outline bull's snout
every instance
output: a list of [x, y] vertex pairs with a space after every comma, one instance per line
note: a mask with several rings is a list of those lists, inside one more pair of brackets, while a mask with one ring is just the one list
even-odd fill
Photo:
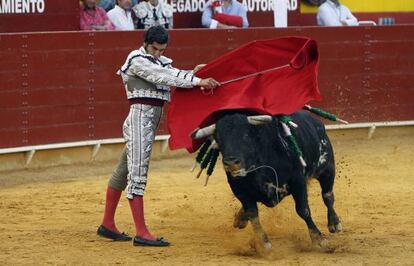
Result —
[[223, 165], [226, 172], [231, 174], [231, 176], [236, 177], [246, 176], [247, 172], [246, 172], [242, 162], [241, 159], [234, 157], [226, 157], [224, 158], [223, 159]]
[[235, 157], [227, 157], [223, 158], [223, 164], [227, 166], [231, 166], [240, 165], [241, 162], [240, 159], [239, 159]]

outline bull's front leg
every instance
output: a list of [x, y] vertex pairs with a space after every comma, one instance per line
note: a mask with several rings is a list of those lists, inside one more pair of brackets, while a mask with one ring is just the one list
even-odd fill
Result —
[[250, 202], [252, 203], [243, 204], [242, 211], [241, 211], [243, 216], [241, 217], [247, 218], [251, 223], [256, 238], [260, 240], [260, 244], [263, 246], [265, 251], [267, 251], [271, 250], [272, 246], [272, 245], [267, 235], [263, 229], [260, 222], [258, 214], [258, 210], [256, 202]]
[[272, 245], [267, 235], [264, 231], [262, 227], [258, 216], [257, 216], [250, 219], [251, 224], [252, 224], [255, 235], [261, 240], [265, 250], [271, 250], [272, 246]]
[[292, 188], [292, 195], [295, 201], [295, 205], [297, 214], [305, 221], [308, 228], [311, 239], [313, 244], [319, 245], [320, 247], [327, 248], [328, 242], [324, 235], [322, 234], [313, 221], [308, 203], [308, 199], [307, 192], [306, 183], [302, 183], [300, 184], [295, 184]]

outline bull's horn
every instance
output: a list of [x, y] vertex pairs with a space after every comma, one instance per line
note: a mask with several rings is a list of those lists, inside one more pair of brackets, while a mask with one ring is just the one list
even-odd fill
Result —
[[269, 123], [272, 121], [272, 116], [268, 115], [258, 115], [254, 116], [248, 116], [247, 118], [249, 123], [253, 125], [259, 125]]
[[216, 125], [214, 124], [211, 125], [200, 129], [198, 129], [194, 130], [191, 134], [191, 137], [194, 139], [198, 139], [213, 135], [214, 134]]

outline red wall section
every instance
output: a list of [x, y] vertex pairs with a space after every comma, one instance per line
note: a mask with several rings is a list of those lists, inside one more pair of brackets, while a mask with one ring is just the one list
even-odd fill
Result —
[[[121, 137], [121, 126], [129, 108], [121, 81], [115, 73], [131, 50], [137, 48], [142, 42], [142, 30], [131, 32], [72, 32], [17, 34], [0, 34], [0, 148], [52, 143]], [[344, 119], [355, 122], [414, 120], [414, 55], [411, 50], [414, 44], [413, 26], [379, 26], [375, 27], [307, 28], [296, 28], [278, 29], [268, 28], [237, 30], [171, 30], [171, 42], [166, 55], [173, 58], [177, 68], [192, 69], [196, 64], [209, 62], [224, 53], [252, 40], [298, 35], [311, 37], [317, 40], [320, 48], [320, 59], [319, 84], [324, 100], [314, 104], [339, 115]], [[161, 124], [159, 134], [167, 134], [165, 117]]]
[[[36, 8], [34, 12], [26, 13], [0, 13], [0, 32], [10, 32], [53, 31], [62, 31], [79, 30], [80, 26], [79, 23], [80, 19], [79, 10], [79, 1], [73, 0], [44, 0], [44, 10], [42, 13], [38, 13]], [[10, 1], [14, 3], [18, 3], [18, 1]], [[4, 0], [1, 4], [6, 5]]]

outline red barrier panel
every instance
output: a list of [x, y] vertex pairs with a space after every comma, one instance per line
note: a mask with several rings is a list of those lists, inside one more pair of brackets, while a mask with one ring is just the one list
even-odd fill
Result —
[[[121, 126], [129, 108], [120, 78], [115, 74], [131, 50], [137, 48], [142, 42], [142, 30], [128, 32], [72, 32], [13, 34], [0, 34], [0, 148], [121, 137]], [[413, 26], [397, 26], [320, 28], [297, 28], [277, 29], [271, 28], [223, 30], [193, 29], [171, 31], [171, 41], [166, 55], [174, 59], [176, 68], [191, 69], [198, 63], [205, 63], [247, 42], [258, 39], [274, 38], [280, 36], [307, 36], [317, 40], [320, 48], [320, 67], [319, 84], [324, 100], [314, 104], [339, 115], [344, 119], [354, 122], [414, 120], [414, 55], [411, 50], [414, 44]], [[167, 134], [165, 120], [163, 120], [158, 134]]]
[[2, 0], [0, 3], [0, 32], [16, 32], [49, 31], [59, 31], [80, 30], [80, 22], [79, 1], [67, 0]]

